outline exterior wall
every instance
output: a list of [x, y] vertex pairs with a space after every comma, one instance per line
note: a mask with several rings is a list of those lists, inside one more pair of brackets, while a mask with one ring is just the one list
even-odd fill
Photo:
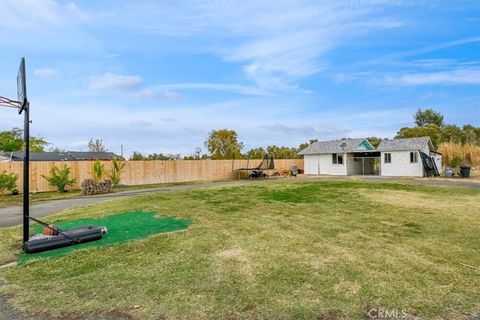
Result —
[[441, 154], [431, 153], [431, 155], [433, 158], [439, 172], [441, 174], [443, 173], [442, 160], [442, 156]]
[[[381, 152], [381, 176], [406, 176], [423, 177], [423, 166], [420, 154], [418, 154], [418, 163], [410, 163], [410, 151], [392, 151], [390, 152]], [[384, 163], [384, 153], [391, 153], [391, 163]]]
[[315, 175], [319, 174], [319, 159], [318, 155], [305, 155], [304, 158], [304, 170], [305, 174], [315, 174]]
[[337, 175], [347, 175], [347, 154], [344, 154], [344, 164], [332, 164], [332, 154], [317, 154], [315, 155], [304, 155], [304, 164], [305, 174], [314, 174]]
[[321, 174], [332, 175], [347, 175], [347, 154], [344, 154], [343, 162], [345, 163], [341, 164], [333, 164], [332, 161], [332, 154], [320, 154], [322, 155], [318, 155], [319, 163], [319, 173]]

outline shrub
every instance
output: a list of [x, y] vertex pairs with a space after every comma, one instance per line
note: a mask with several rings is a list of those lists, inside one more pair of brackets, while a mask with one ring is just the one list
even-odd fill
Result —
[[460, 165], [462, 163], [462, 159], [458, 156], [454, 156], [450, 162], [450, 164], [452, 167], [456, 167]]
[[93, 179], [97, 182], [99, 182], [102, 178], [105, 172], [105, 170], [104, 166], [102, 162], [96, 159], [93, 165]]
[[69, 167], [66, 165], [64, 165], [64, 168], [60, 170], [58, 167], [54, 166], [51, 169], [50, 173], [50, 177], [49, 177], [42, 175], [43, 178], [47, 180], [50, 185], [56, 187], [59, 192], [67, 192], [67, 191], [66, 187], [71, 186], [72, 186], [76, 183], [76, 179], [70, 179], [69, 176], [71, 172]]
[[111, 162], [111, 172], [109, 176], [110, 179], [113, 185], [117, 185], [120, 183], [121, 177], [121, 171], [124, 167], [126, 165], [125, 163], [120, 161], [114, 156], [113, 155]]
[[11, 173], [10, 174], [5, 171], [3, 171], [0, 175], [0, 192], [3, 197], [4, 195], [6, 190], [10, 191], [12, 193], [18, 193], [17, 186], [16, 182], [18, 178], [18, 175]]

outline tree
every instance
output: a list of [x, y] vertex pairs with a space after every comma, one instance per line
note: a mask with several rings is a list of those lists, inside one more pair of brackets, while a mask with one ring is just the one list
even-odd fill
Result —
[[258, 148], [250, 149], [250, 150], [246, 152], [245, 156], [250, 159], [262, 159], [264, 156], [266, 152], [267, 151], [263, 148], [262, 147]]
[[296, 148], [283, 146], [280, 147], [275, 145], [273, 145], [267, 147], [267, 153], [274, 156], [274, 158], [279, 159], [292, 159], [299, 158], [299, 156]]
[[373, 146], [376, 148], [378, 147], [382, 140], [382, 138], [371, 136], [373, 137], [368, 137], [367, 139], [372, 145]]
[[418, 109], [418, 110], [414, 115], [414, 120], [418, 128], [427, 125], [434, 124], [438, 126], [438, 127], [442, 127], [444, 124], [443, 119], [444, 121], [444, 119], [443, 115], [439, 112], [435, 111], [432, 109], [428, 109], [424, 110]]
[[302, 151], [303, 150], [312, 144], [319, 141], [318, 139], [310, 139], [309, 142], [301, 143], [298, 148], [298, 152]]
[[130, 156], [130, 160], [144, 160], [145, 158], [143, 154], [137, 151], [133, 151], [133, 153], [131, 157]]
[[241, 151], [243, 148], [243, 143], [238, 141], [237, 133], [233, 130], [223, 129], [218, 130], [212, 130], [204, 144], [207, 148], [211, 154], [213, 159], [228, 159], [241, 158]]
[[51, 147], [49, 150], [49, 152], [62, 153], [66, 153], [66, 150], [64, 149], [62, 149], [58, 147]]
[[146, 160], [174, 160], [175, 156], [171, 155], [165, 155], [162, 153], [156, 154], [158, 153], [151, 153], [153, 154], [149, 154], [146, 158]]
[[23, 146], [23, 132], [21, 129], [17, 128], [13, 128], [12, 130], [8, 131], [4, 131], [0, 132], [0, 150], [7, 152], [19, 151], [22, 150]]
[[[13, 130], [5, 131], [0, 131], [0, 150], [6, 152], [12, 152], [19, 151], [23, 150], [23, 130], [16, 128], [11, 129]], [[31, 136], [29, 141], [30, 143], [30, 151], [37, 152], [44, 152], [45, 147], [49, 144], [43, 137], [39, 136], [40, 137]]]
[[463, 138], [462, 142], [465, 144], [470, 144], [474, 145], [476, 144], [480, 144], [480, 127], [475, 127], [471, 125], [464, 125], [463, 128]]
[[29, 140], [30, 147], [30, 151], [35, 152], [44, 152], [47, 145], [49, 145], [49, 143], [42, 137], [41, 136], [37, 137], [32, 136]]
[[89, 151], [94, 152], [105, 152], [106, 150], [102, 140], [101, 139], [97, 139], [95, 140], [92, 138], [91, 138], [88, 144]]
[[460, 144], [464, 142], [464, 137], [463, 132], [461, 128], [455, 125], [452, 125], [448, 124], [443, 126], [441, 132], [440, 131], [440, 136], [439, 143], [448, 142]]
[[400, 129], [395, 137], [396, 138], [406, 138], [421, 137], [426, 136], [430, 137], [435, 148], [437, 147], [439, 143], [441, 130], [436, 124], [430, 124], [419, 127], [411, 128], [405, 127]]

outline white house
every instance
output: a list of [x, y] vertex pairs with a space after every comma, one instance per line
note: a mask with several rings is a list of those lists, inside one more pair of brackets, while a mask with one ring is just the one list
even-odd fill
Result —
[[377, 149], [381, 154], [381, 175], [386, 176], [408, 176], [421, 177], [429, 174], [429, 160], [432, 161], [437, 170], [438, 174], [442, 172], [441, 155], [440, 153], [433, 151], [433, 145], [429, 137], [421, 137], [417, 138], [411, 138], [387, 140], [382, 140]]
[[432, 143], [429, 137], [383, 140], [376, 150], [367, 139], [347, 139], [315, 142], [299, 153], [304, 156], [304, 166], [305, 174], [346, 175], [371, 175], [394, 176], [411, 176], [438, 175], [441, 170], [441, 154], [434, 152]]
[[342, 139], [344, 140], [324, 141], [315, 142], [299, 153], [304, 156], [304, 166], [305, 174], [349, 175], [370, 174], [378, 174], [378, 166], [379, 154], [367, 139]]

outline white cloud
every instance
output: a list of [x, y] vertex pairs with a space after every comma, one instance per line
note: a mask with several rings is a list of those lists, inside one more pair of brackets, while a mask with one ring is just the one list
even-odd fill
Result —
[[383, 57], [377, 58], [367, 62], [370, 63], [384, 63], [385, 61], [392, 60], [414, 56], [416, 56], [448, 48], [462, 45], [472, 43], [480, 42], [480, 35], [475, 37], [471, 37], [454, 40], [446, 42], [443, 42], [427, 46], [412, 50], [399, 52], [387, 55]]
[[317, 137], [334, 136], [341, 136], [347, 133], [349, 131], [345, 128], [341, 129], [333, 126], [328, 126], [322, 125], [321, 127], [317, 128], [311, 125], [290, 125], [282, 123], [275, 123], [275, 124], [263, 126], [263, 128], [270, 132], [274, 134], [286, 135], [291, 136], [291, 135], [303, 137], [309, 137], [313, 138]]
[[34, 71], [34, 75], [40, 78], [45, 79], [50, 79], [57, 78], [58, 76], [58, 72], [56, 69], [50, 68], [44, 68], [40, 69], [35, 69]]
[[247, 95], [258, 96], [267, 95], [268, 93], [260, 88], [253, 86], [248, 86], [235, 84], [219, 83], [176, 83], [172, 84], [163, 84], [155, 85], [154, 88], [156, 90], [167, 90], [164, 92], [168, 92], [171, 90], [213, 90], [235, 92]]
[[173, 91], [167, 90], [163, 93], [163, 96], [166, 100], [171, 101], [178, 101], [182, 99], [183, 99], [183, 95], [179, 93]]
[[456, 69], [458, 70], [453, 70], [437, 72], [423, 73], [414, 73], [402, 75], [387, 76], [383, 82], [389, 85], [403, 85], [407, 86], [430, 85], [480, 85], [480, 69]]
[[128, 75], [118, 75], [110, 73], [106, 73], [103, 75], [90, 77], [89, 87], [91, 90], [102, 91], [126, 91], [133, 90], [137, 89], [142, 82], [142, 78], [138, 76]]
[[89, 19], [86, 13], [80, 10], [74, 3], [70, 2], [62, 4], [57, 1], [49, 0], [2, 0], [1, 5], [0, 22], [0, 26], [4, 26], [11, 28], [36, 31], [49, 29], [50, 27], [59, 28], [64, 28], [75, 24], [88, 22]]
[[[102, 14], [102, 23], [121, 28], [133, 29], [140, 32], [159, 34], [163, 36], [188, 36], [203, 40], [195, 42], [195, 51], [214, 53], [222, 57], [225, 61], [243, 64], [244, 74], [248, 80], [253, 81], [260, 91], [277, 92], [300, 91], [297, 84], [299, 79], [318, 73], [329, 66], [324, 56], [333, 49], [350, 39], [358, 39], [376, 30], [399, 27], [403, 24], [395, 19], [378, 18], [379, 9], [392, 4], [397, 5], [399, 1], [369, 1], [358, 3], [350, 1], [290, 2], [280, 1], [276, 2], [266, 1], [242, 2], [203, 2], [179, 1], [174, 3], [150, 2], [141, 6], [126, 3], [116, 6], [114, 14]], [[253, 94], [250, 89], [246, 94]], [[138, 23], [140, 16], [142, 23]]]
[[57, 57], [60, 53], [70, 52], [74, 52], [78, 55], [81, 52], [87, 52], [91, 53], [101, 50], [102, 45], [94, 35], [89, 33], [86, 29], [91, 23], [90, 17], [86, 12], [81, 10], [75, 3], [50, 0], [2, 0], [0, 3], [0, 42], [7, 44], [17, 50], [26, 51], [30, 52], [30, 54], [39, 52], [46, 53], [54, 52]]

